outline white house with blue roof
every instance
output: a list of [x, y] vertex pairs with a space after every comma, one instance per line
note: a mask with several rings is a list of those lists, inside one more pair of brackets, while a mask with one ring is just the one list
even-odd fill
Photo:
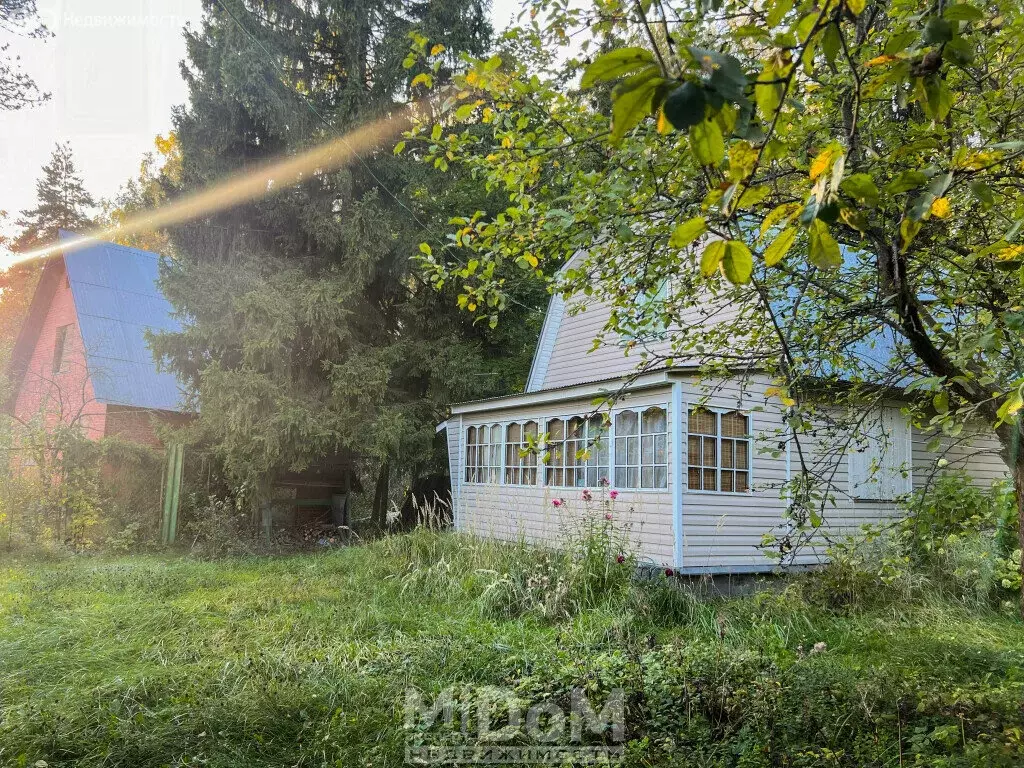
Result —
[[[777, 561], [766, 556], [766, 534], [782, 542], [789, 531], [787, 485], [799, 468], [785, 406], [770, 392], [772, 382], [753, 368], [731, 375], [708, 377], [697, 363], [683, 361], [638, 375], [636, 364], [615, 341], [594, 347], [609, 322], [610, 306], [590, 297], [566, 300], [557, 294], [551, 299], [525, 392], [455, 405], [439, 430], [447, 435], [455, 525], [461, 530], [488, 537], [553, 544], [584, 514], [608, 515], [625, 529], [644, 560], [685, 574], [771, 571]], [[897, 394], [876, 403], [854, 436], [810, 429], [801, 438], [801, 452], [829, 482], [830, 503], [825, 505], [821, 533], [841, 534], [897, 514], [899, 501], [934, 476], [938, 468], [963, 469], [984, 485], [1006, 475], [995, 436], [982, 430], [929, 446], [933, 436], [909, 424]], [[711, 324], [728, 319], [730, 308], [710, 301], [684, 320], [688, 327], [709, 330]], [[824, 553], [812, 544], [787, 555], [792, 564], [815, 564]], [[653, 358], [671, 358], [668, 339], [652, 341]], [[611, 397], [611, 406], [595, 414], [595, 402]], [[865, 349], [865, 364], [870, 366], [873, 350]]]

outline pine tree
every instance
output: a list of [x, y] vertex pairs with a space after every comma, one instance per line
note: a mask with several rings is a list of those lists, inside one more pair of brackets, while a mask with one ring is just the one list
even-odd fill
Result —
[[[422, 223], [435, 230], [448, 222], [453, 195], [485, 204], [485, 190], [470, 178], [451, 180], [384, 147], [335, 172], [314, 174], [308, 182], [265, 199], [172, 230], [175, 255], [163, 284], [174, 305], [194, 321], [182, 333], [159, 338], [157, 348], [197, 394], [201, 406], [199, 427], [235, 478], [264, 488], [277, 471], [303, 468], [329, 455], [360, 456], [375, 467], [361, 485], [374, 494], [376, 519], [381, 520], [395, 476], [407, 483], [445, 470], [433, 427], [452, 400], [496, 394], [522, 384], [536, 332], [542, 290], [532, 286], [513, 309], [519, 321], [496, 330], [469, 322], [453, 306], [453, 295], [439, 295], [423, 282], [411, 259], [424, 235]], [[252, 164], [318, 144], [366, 120], [391, 114], [411, 95], [417, 70], [403, 67], [414, 29], [434, 46], [444, 46], [448, 67], [455, 68], [461, 52], [483, 53], [490, 37], [483, 0], [372, 1], [365, 3], [229, 0], [206, 3], [202, 28], [189, 34], [186, 74], [190, 100], [174, 121], [181, 152], [180, 179], [168, 185], [170, 197], [196, 190]]]
[[56, 144], [49, 163], [43, 169], [43, 174], [36, 184], [38, 202], [35, 208], [21, 211], [22, 217], [15, 223], [24, 229], [14, 242], [13, 251], [25, 252], [54, 241], [60, 229], [78, 232], [89, 227], [91, 223], [87, 210], [96, 204], [85, 188], [83, 180], [77, 173], [69, 143]]

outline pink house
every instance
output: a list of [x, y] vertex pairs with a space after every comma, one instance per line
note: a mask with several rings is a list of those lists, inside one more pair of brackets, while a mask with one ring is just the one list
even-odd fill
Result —
[[[181, 421], [182, 392], [173, 374], [159, 370], [146, 341], [147, 331], [174, 331], [181, 328], [158, 284], [159, 255], [102, 241], [52, 256], [46, 263], [13, 353], [10, 372], [13, 388], [6, 410], [23, 422], [42, 417], [48, 426], [61, 422], [79, 425], [90, 439], [120, 434], [136, 441], [159, 446], [154, 424], [160, 420]], [[73, 236], [60, 233], [64, 242]]]

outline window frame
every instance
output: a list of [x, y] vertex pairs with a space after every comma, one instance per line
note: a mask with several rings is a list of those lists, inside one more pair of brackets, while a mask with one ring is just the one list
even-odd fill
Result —
[[[753, 496], [755, 479], [754, 472], [754, 416], [752, 410], [735, 407], [722, 407], [705, 404], [684, 402], [682, 406], [683, 414], [683, 444], [685, 455], [685, 462], [681, 460], [680, 467], [685, 468], [686, 472], [681, 472], [680, 482], [685, 481], [681, 486], [685, 494], [748, 497]], [[715, 439], [716, 449], [715, 468], [716, 488], [712, 490], [702, 488], [692, 489], [689, 484], [690, 453], [689, 448], [690, 426], [690, 410], [704, 410], [714, 414], [716, 418], [716, 430]], [[747, 437], [726, 437], [733, 442], [744, 441], [747, 445], [748, 466], [747, 470], [748, 480], [747, 491], [721, 491], [722, 459], [722, 416], [729, 413], [738, 413], [747, 419]], [[737, 468], [724, 468], [735, 473]], [[705, 437], [711, 437], [702, 433], [693, 433]], [[701, 468], [710, 468], [702, 463]]]
[[[610, 442], [609, 471], [609, 487], [621, 492], [650, 494], [651, 493], [671, 493], [673, 476], [673, 460], [671, 446], [671, 438], [673, 431], [672, 412], [669, 403], [660, 401], [643, 404], [631, 404], [612, 409], [610, 413], [611, 423], [609, 428]], [[665, 411], [666, 425], [665, 437], [666, 473], [666, 487], [642, 488], [642, 461], [643, 413], [655, 408]], [[638, 419], [638, 431], [636, 436], [638, 441], [638, 457], [640, 462], [637, 466], [638, 474], [638, 487], [629, 487], [621, 483], [616, 471], [615, 447], [618, 436], [615, 429], [617, 418], [622, 412], [634, 412]], [[662, 464], [652, 464], [651, 467], [660, 467]], [[627, 463], [625, 467], [632, 466]]]
[[[504, 451], [506, 430], [503, 422], [490, 420], [485, 422], [463, 425], [463, 438], [465, 442], [465, 458], [463, 470], [463, 478], [465, 483], [473, 485], [501, 485], [504, 477]], [[488, 429], [488, 441], [484, 443], [479, 442], [480, 430], [484, 428]], [[470, 429], [474, 429], [477, 436], [477, 442], [470, 443], [468, 437]], [[496, 428], [500, 433], [500, 440], [496, 443], [492, 437]], [[498, 465], [492, 464], [495, 448], [498, 449]], [[470, 463], [470, 449], [474, 449], [475, 462]], [[497, 480], [490, 480], [492, 472], [496, 473]], [[471, 480], [471, 470], [473, 474]]]
[[[503, 440], [501, 484], [517, 488], [534, 488], [541, 485], [542, 477], [541, 447], [539, 439], [542, 434], [541, 428], [544, 418], [532, 416], [526, 416], [503, 422]], [[537, 426], [538, 453], [535, 454], [536, 462], [531, 468], [523, 463], [526, 457], [519, 456], [517, 451], [517, 462], [514, 468], [521, 473], [531, 469], [536, 470], [536, 477], [533, 483], [511, 482], [507, 479], [512, 468], [508, 463], [509, 435], [509, 428], [514, 425], [519, 425], [523, 430], [520, 436], [520, 440], [516, 445], [524, 447], [528, 444], [525, 438], [525, 426], [532, 422]]]
[[[538, 464], [539, 474], [540, 487], [561, 490], [579, 490], [600, 487], [600, 476], [597, 483], [593, 485], [586, 483], [582, 485], [548, 484], [548, 472], [558, 469], [562, 470], [563, 482], [568, 472], [575, 472], [582, 466], [585, 480], [587, 472], [592, 468], [589, 463], [594, 457], [586, 459], [583, 465], [567, 465], [564, 444], [571, 441], [585, 447], [590, 440], [589, 425], [592, 419], [604, 419], [601, 411], [590, 411], [583, 414], [574, 412], [568, 415], [554, 414], [542, 417], [538, 421], [543, 427], [542, 435], [549, 435], [548, 424], [559, 419], [563, 424], [563, 450], [562, 463], [558, 466], [554, 466], [543, 460]], [[607, 474], [603, 476], [608, 479], [609, 487], [612, 487], [612, 432], [610, 424], [603, 434], [608, 445], [607, 464]], [[574, 419], [581, 419], [585, 431], [582, 437], [570, 438], [568, 428], [569, 422]], [[550, 447], [545, 437], [542, 447], [542, 456], [549, 453]], [[599, 474], [602, 466], [598, 463], [594, 467]]]
[[72, 323], [60, 325], [56, 327], [54, 349], [51, 365], [51, 375], [56, 375], [66, 370], [67, 354], [67, 344]]

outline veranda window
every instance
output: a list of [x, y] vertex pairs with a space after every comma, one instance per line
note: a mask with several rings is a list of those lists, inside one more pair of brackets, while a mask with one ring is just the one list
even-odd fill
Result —
[[502, 467], [502, 428], [500, 424], [472, 426], [467, 429], [465, 478], [468, 483], [498, 483], [501, 477]]
[[667, 411], [660, 407], [652, 407], [643, 411], [627, 410], [619, 412], [615, 418], [615, 469], [614, 484], [620, 488], [635, 488], [658, 489], [667, 488]]
[[688, 412], [688, 489], [717, 492], [747, 492], [750, 488], [750, 436], [749, 417], [737, 411], [719, 413], [696, 407]]
[[594, 415], [588, 419], [577, 417], [548, 420], [547, 427], [545, 485], [559, 487], [574, 487], [597, 486], [603, 478], [608, 478], [609, 462], [609, 452], [607, 430], [602, 416]]
[[535, 448], [538, 435], [538, 425], [536, 421], [528, 421], [524, 423], [514, 423], [507, 425], [505, 443], [505, 483], [513, 485], [537, 485], [537, 454]]

